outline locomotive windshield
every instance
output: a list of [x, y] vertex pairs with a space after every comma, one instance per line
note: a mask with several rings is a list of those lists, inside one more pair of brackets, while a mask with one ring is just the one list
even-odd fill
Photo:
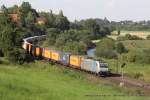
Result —
[[100, 63], [100, 67], [103, 68], [108, 68], [108, 64], [106, 63]]

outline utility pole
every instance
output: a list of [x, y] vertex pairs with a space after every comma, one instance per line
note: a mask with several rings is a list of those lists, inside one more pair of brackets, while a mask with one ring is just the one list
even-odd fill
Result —
[[119, 74], [119, 56], [118, 54], [116, 61], [116, 73]]
[[121, 87], [124, 86], [124, 68], [126, 65], [126, 63], [123, 63], [121, 66], [121, 80], [120, 85]]
[[119, 75], [119, 58], [117, 56], [117, 72]]

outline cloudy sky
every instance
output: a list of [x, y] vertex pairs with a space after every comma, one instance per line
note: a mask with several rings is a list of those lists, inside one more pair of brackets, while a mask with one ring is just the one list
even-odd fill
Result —
[[13, 5], [16, 4], [20, 5], [22, 1], [27, 1], [31, 3], [33, 8], [35, 8], [39, 11], [49, 11], [51, 8], [56, 14], [61, 9], [63, 10], [65, 15], [71, 20], [77, 19], [78, 20], [88, 18], [102, 18], [106, 17], [110, 20], [118, 21], [127, 19], [128, 20], [136, 20], [134, 21], [141, 20], [150, 20], [150, 0], [0, 0], [0, 6], [3, 4], [7, 6], [8, 7]]

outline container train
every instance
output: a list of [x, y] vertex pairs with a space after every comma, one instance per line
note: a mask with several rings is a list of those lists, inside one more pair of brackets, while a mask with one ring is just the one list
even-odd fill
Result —
[[43, 36], [36, 36], [23, 39], [23, 46], [22, 44], [23, 49], [24, 49], [30, 54], [35, 57], [39, 58], [43, 58], [49, 60], [47, 61], [52, 61], [63, 65], [66, 66], [71, 67], [73, 68], [82, 70], [97, 74], [98, 75], [108, 75], [109, 71], [108, 68], [108, 64], [101, 61], [98, 61], [93, 59], [89, 59], [79, 55], [74, 55], [70, 53], [66, 52], [59, 51], [53, 50], [49, 48], [43, 48], [39, 46], [33, 45], [32, 42], [35, 41], [40, 41], [45, 39], [46, 37], [46, 35], [41, 35]]

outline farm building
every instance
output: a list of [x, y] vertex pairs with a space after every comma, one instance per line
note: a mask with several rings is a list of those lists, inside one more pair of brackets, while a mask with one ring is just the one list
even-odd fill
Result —
[[12, 21], [14, 22], [18, 22], [20, 20], [20, 16], [19, 18], [18, 14], [9, 14], [11, 18]]
[[37, 24], [41, 25], [45, 25], [47, 23], [47, 19], [44, 17], [41, 17], [37, 18]]

